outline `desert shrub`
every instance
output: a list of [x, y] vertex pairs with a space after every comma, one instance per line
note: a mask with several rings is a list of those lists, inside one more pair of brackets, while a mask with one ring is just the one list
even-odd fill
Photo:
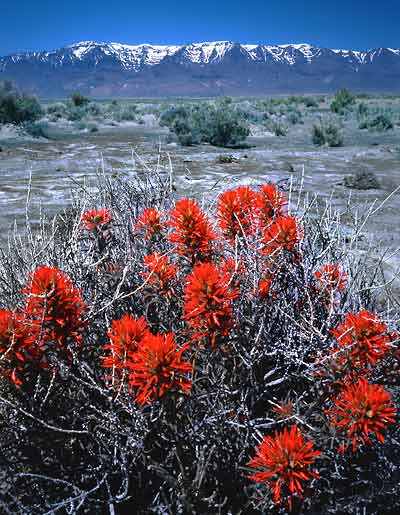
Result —
[[376, 296], [382, 281], [364, 267], [364, 255], [354, 252], [359, 233], [345, 230], [324, 203], [312, 217], [305, 197], [300, 203], [303, 215], [291, 209], [283, 192], [273, 185], [235, 187], [200, 205], [193, 199], [173, 199], [168, 168], [156, 173], [146, 165], [135, 180], [101, 175], [96, 179], [97, 193], [85, 187], [75, 193], [71, 209], [39, 227], [10, 239], [14, 246], [0, 254], [0, 370], [0, 402], [1, 510], [8, 515], [36, 513], [235, 514], [295, 513], [302, 514], [385, 513], [390, 498], [390, 510], [399, 511], [398, 448], [399, 429], [394, 423], [394, 406], [398, 405], [396, 313], [389, 297], [380, 305]]
[[358, 120], [362, 120], [368, 115], [369, 111], [368, 107], [364, 102], [360, 102], [357, 106], [356, 114], [358, 119]]
[[85, 106], [76, 106], [71, 103], [72, 104], [68, 104], [67, 116], [67, 120], [79, 122], [86, 118], [87, 118], [87, 112]]
[[330, 147], [338, 147], [343, 145], [343, 137], [339, 128], [336, 124], [330, 122], [326, 123], [321, 122], [318, 124], [314, 124], [312, 128], [312, 142], [315, 144], [313, 145], [322, 146], [326, 145]]
[[288, 113], [286, 118], [288, 122], [289, 123], [293, 125], [299, 124], [303, 124], [304, 123], [303, 121], [301, 112], [297, 110], [294, 110]]
[[179, 143], [184, 146], [190, 146], [198, 144], [203, 140], [202, 135], [198, 127], [191, 124], [190, 119], [185, 117], [186, 118], [178, 118], [171, 124], [170, 128], [177, 137]]
[[68, 108], [66, 104], [61, 102], [56, 102], [58, 103], [51, 104], [47, 106], [46, 111], [50, 118], [54, 121], [59, 120], [57, 119], [67, 118], [68, 112]]
[[86, 105], [90, 102], [89, 98], [86, 97], [79, 92], [75, 92], [70, 96], [72, 104], [76, 107], [81, 107]]
[[241, 103], [236, 106], [236, 111], [241, 119], [245, 121], [257, 124], [261, 122], [264, 114], [254, 107], [250, 102], [246, 101]]
[[340, 89], [335, 95], [331, 104], [330, 108], [332, 112], [339, 114], [344, 114], [346, 110], [350, 108], [354, 104], [356, 99], [352, 93], [346, 89]]
[[169, 127], [174, 123], [176, 119], [181, 118], [185, 118], [189, 116], [189, 111], [187, 107], [180, 105], [176, 106], [171, 106], [161, 113], [160, 118], [160, 126], [164, 126]]
[[43, 112], [40, 104], [36, 98], [18, 93], [17, 91], [13, 89], [11, 84], [7, 80], [6, 83], [0, 83], [0, 123], [4, 123], [21, 124], [27, 122], [32, 122], [38, 119], [42, 116]]
[[90, 103], [86, 104], [86, 111], [88, 115], [95, 117], [101, 116], [103, 113], [103, 111], [101, 105], [98, 103], [92, 102], [88, 102]]
[[344, 178], [344, 185], [349, 188], [363, 190], [374, 189], [378, 189], [381, 187], [378, 179], [374, 172], [370, 171], [362, 170], [349, 175]]
[[217, 162], [221, 164], [230, 164], [237, 161], [237, 159], [231, 154], [221, 154], [217, 156]]
[[359, 129], [367, 129], [372, 132], [384, 132], [393, 129], [394, 127], [393, 121], [388, 113], [381, 113], [374, 116], [368, 117], [362, 120], [359, 124]]
[[179, 141], [183, 145], [192, 145], [200, 143], [209, 143], [216, 146], [229, 147], [234, 147], [243, 143], [243, 142], [250, 132], [248, 127], [240, 112], [233, 107], [231, 101], [224, 99], [214, 104], [206, 104], [204, 103], [174, 107], [161, 114], [160, 121], [160, 125], [169, 127], [176, 135]]
[[267, 120], [264, 124], [264, 125], [268, 131], [272, 132], [274, 135], [279, 137], [286, 136], [288, 131], [288, 127], [286, 125], [279, 121], [275, 120]]
[[250, 133], [249, 129], [247, 125], [236, 111], [232, 109], [226, 109], [222, 106], [216, 108], [213, 112], [213, 116], [211, 119], [211, 127], [209, 127], [209, 137], [207, 137], [209, 143], [213, 145], [226, 147], [231, 146], [233, 147], [242, 144], [246, 138]]
[[119, 109], [116, 109], [113, 115], [114, 119], [119, 122], [124, 121], [134, 121], [137, 119], [138, 113], [138, 106], [135, 104], [131, 104], [127, 105], [123, 105], [119, 106]]
[[303, 102], [306, 108], [317, 108], [318, 106], [318, 104], [317, 100], [313, 97], [304, 97]]
[[36, 138], [44, 138], [49, 139], [49, 124], [46, 122], [32, 122], [25, 125], [25, 129], [27, 133]]

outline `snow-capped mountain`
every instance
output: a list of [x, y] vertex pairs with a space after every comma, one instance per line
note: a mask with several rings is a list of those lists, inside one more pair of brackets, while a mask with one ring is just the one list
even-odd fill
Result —
[[46, 96], [63, 96], [76, 89], [95, 96], [156, 96], [171, 95], [260, 94], [276, 92], [319, 92], [332, 91], [340, 87], [350, 87], [361, 90], [400, 91], [400, 49], [382, 48], [363, 52], [359, 51], [319, 48], [306, 43], [300, 44], [271, 45], [241, 44], [228, 41], [193, 43], [182, 45], [158, 45], [146, 44], [134, 45], [85, 41], [52, 51], [20, 53], [0, 58], [0, 79], [7, 78], [15, 81], [20, 88]]

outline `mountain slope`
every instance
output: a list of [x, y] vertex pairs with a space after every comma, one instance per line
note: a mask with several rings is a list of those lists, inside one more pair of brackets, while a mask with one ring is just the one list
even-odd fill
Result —
[[65, 96], [76, 90], [95, 96], [203, 96], [223, 94], [242, 95], [276, 93], [329, 92], [342, 86], [365, 91], [400, 91], [400, 49], [381, 48], [365, 52], [319, 48], [308, 44], [268, 45], [241, 44], [228, 41], [208, 42], [166, 46], [149, 44], [131, 45], [86, 41], [48, 52], [34, 52], [20, 53], [0, 58], [0, 79], [7, 78], [15, 81], [21, 89], [43, 96]]

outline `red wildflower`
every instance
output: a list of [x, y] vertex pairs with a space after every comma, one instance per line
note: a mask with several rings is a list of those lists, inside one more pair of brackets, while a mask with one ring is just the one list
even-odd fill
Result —
[[183, 308], [186, 314], [184, 317], [187, 320], [190, 327], [198, 330], [194, 337], [199, 338], [207, 336], [211, 336], [211, 342], [213, 347], [215, 341], [216, 334], [227, 335], [233, 326], [234, 323], [233, 318], [232, 301], [238, 296], [238, 290], [230, 284], [230, 279], [229, 274], [219, 272], [213, 263], [205, 263], [194, 266], [192, 273], [187, 278], [185, 293], [185, 303]]
[[227, 191], [219, 195], [217, 206], [217, 216], [220, 228], [226, 237], [230, 240], [235, 240], [236, 236], [250, 235], [254, 229], [254, 211], [257, 195], [249, 186], [240, 186], [235, 189]]
[[151, 239], [157, 235], [161, 233], [163, 226], [161, 220], [161, 212], [157, 208], [151, 207], [153, 208], [145, 208], [140, 216], [136, 221], [135, 228], [139, 229], [144, 231], [146, 239]]
[[25, 312], [40, 328], [42, 341], [54, 341], [60, 346], [70, 339], [77, 343], [82, 343], [82, 330], [85, 325], [83, 318], [87, 307], [78, 289], [73, 288], [71, 279], [56, 267], [41, 266], [31, 274], [26, 288], [22, 291], [27, 297]]
[[154, 253], [149, 255], [145, 256], [144, 261], [145, 266], [148, 268], [148, 271], [143, 273], [144, 279], [159, 292], [167, 297], [171, 297], [173, 290], [171, 286], [172, 280], [176, 277], [177, 271], [176, 265], [172, 264], [168, 264], [168, 257], [164, 255], [164, 256], [158, 253]]
[[183, 256], [196, 257], [199, 259], [205, 258], [210, 256], [212, 252], [212, 244], [216, 236], [207, 217], [200, 208], [195, 200], [189, 199], [182, 199], [176, 203], [175, 207], [171, 212], [171, 220], [168, 224], [174, 229], [169, 238], [172, 243], [176, 244], [177, 252]]
[[269, 296], [270, 290], [272, 283], [272, 278], [269, 278], [265, 279], [260, 279], [259, 283], [258, 284], [258, 292], [260, 297], [264, 299], [268, 298]]
[[265, 184], [261, 186], [260, 191], [257, 195], [255, 204], [256, 208], [257, 216], [260, 227], [264, 229], [269, 226], [273, 218], [280, 217], [284, 215], [287, 202], [283, 193], [273, 184]]
[[137, 387], [136, 402], [142, 406], [162, 397], [166, 392], [175, 388], [187, 393], [191, 390], [191, 382], [185, 375], [193, 370], [190, 361], [184, 361], [182, 355], [188, 348], [187, 344], [178, 349], [174, 337], [174, 333], [170, 333], [154, 335], [150, 333], [139, 344], [136, 352], [132, 353], [129, 365], [129, 380], [132, 387]]
[[15, 385], [19, 386], [23, 383], [21, 377], [24, 371], [25, 362], [29, 359], [29, 354], [27, 354], [27, 348], [31, 343], [29, 336], [28, 328], [24, 323], [24, 318], [12, 311], [1, 309], [0, 312], [0, 370], [3, 375], [11, 378]]
[[261, 251], [265, 254], [271, 254], [279, 250], [284, 249], [292, 251], [302, 238], [302, 231], [295, 217], [292, 216], [276, 217], [273, 222], [267, 227], [263, 235], [263, 241], [265, 248]]
[[[389, 423], [395, 422], [395, 418], [396, 411], [391, 401], [391, 396], [382, 386], [368, 383], [365, 378], [360, 377], [356, 383], [345, 386], [334, 402], [335, 406], [332, 410], [327, 412], [330, 416], [332, 425], [347, 433], [347, 437], [351, 440], [353, 453], [359, 444], [371, 444], [370, 437], [370, 433], [374, 433], [379, 441], [383, 444], [384, 440], [382, 432]], [[341, 445], [344, 452], [348, 445]]]
[[253, 480], [260, 483], [265, 483], [272, 490], [273, 494], [274, 503], [279, 503], [282, 495], [282, 486], [289, 492], [289, 507], [292, 508], [292, 497], [295, 492], [302, 498], [303, 488], [301, 482], [320, 477], [317, 473], [309, 470], [309, 466], [313, 464], [314, 458], [320, 455], [320, 451], [313, 450], [313, 445], [312, 441], [306, 441], [297, 425], [293, 425], [290, 429], [286, 428], [279, 434], [276, 430], [274, 437], [266, 435], [257, 450], [257, 455], [249, 461], [249, 466], [260, 470], [248, 477]]
[[86, 229], [90, 231], [96, 231], [101, 228], [101, 229], [111, 222], [112, 218], [112, 214], [111, 214], [110, 210], [104, 208], [99, 210], [93, 209], [88, 211], [82, 216], [81, 221]]
[[[113, 320], [111, 326], [108, 331], [108, 335], [110, 339], [110, 344], [104, 345], [104, 349], [112, 351], [110, 355], [102, 358], [104, 368], [112, 368], [114, 371], [124, 371], [127, 365], [128, 354], [136, 351], [139, 344], [150, 332], [148, 328], [146, 319], [142, 317], [136, 320], [131, 314], [127, 313], [119, 320]], [[117, 375], [121, 374], [118, 372]]]
[[320, 290], [329, 292], [335, 290], [339, 291], [343, 291], [346, 286], [347, 282], [347, 277], [345, 272], [340, 270], [339, 264], [328, 264], [319, 270], [314, 274], [317, 280], [318, 285]]
[[349, 362], [354, 367], [364, 367], [370, 364], [373, 365], [387, 353], [391, 348], [389, 344], [393, 339], [393, 335], [388, 332], [388, 327], [378, 318], [373, 314], [365, 310], [361, 310], [357, 315], [353, 313], [347, 314], [344, 322], [331, 332], [335, 337], [339, 345], [342, 349], [348, 350], [348, 355], [343, 358], [339, 358], [339, 363]]

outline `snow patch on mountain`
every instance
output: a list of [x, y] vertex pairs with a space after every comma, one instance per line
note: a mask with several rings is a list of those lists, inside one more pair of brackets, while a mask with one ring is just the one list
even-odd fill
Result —
[[35, 52], [19, 53], [0, 59], [0, 70], [6, 70], [8, 66], [17, 65], [21, 62], [41, 62], [53, 67], [61, 67], [65, 65], [73, 66], [87, 63], [90, 66], [99, 66], [103, 62], [111, 63], [124, 70], [138, 72], [147, 67], [152, 67], [160, 64], [168, 57], [177, 56], [179, 63], [200, 65], [215, 64], [223, 61], [234, 49], [240, 52], [233, 54], [250, 62], [271, 63], [282, 64], [292, 66], [312, 63], [319, 58], [335, 54], [357, 72], [360, 65], [369, 64], [382, 55], [400, 56], [400, 49], [386, 48], [365, 52], [341, 49], [324, 49], [305, 43], [272, 45], [258, 44], [240, 44], [229, 41], [197, 42], [184, 45], [159, 45], [145, 44], [131, 45], [115, 42], [111, 43], [90, 41], [81, 41], [70, 46], [49, 52]]

